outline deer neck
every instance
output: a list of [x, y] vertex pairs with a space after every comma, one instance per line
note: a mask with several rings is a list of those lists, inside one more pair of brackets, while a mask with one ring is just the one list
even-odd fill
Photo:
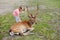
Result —
[[34, 21], [33, 23], [30, 19], [28, 22], [28, 23], [31, 27], [34, 23]]

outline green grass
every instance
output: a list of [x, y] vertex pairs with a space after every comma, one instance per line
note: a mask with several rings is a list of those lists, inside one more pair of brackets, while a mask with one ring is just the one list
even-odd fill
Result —
[[56, 8], [60, 8], [60, 0], [31, 0], [27, 2], [29, 3], [28, 4], [31, 6], [36, 6], [37, 2], [39, 5], [44, 5], [49, 8], [49, 7]]
[[[51, 19], [51, 16], [47, 15], [47, 13], [46, 14], [41, 14], [41, 18], [43, 18], [43, 20], [41, 22], [37, 21], [37, 24], [34, 25], [35, 30], [33, 31], [35, 33], [34, 35], [29, 35], [29, 36], [23, 36], [24, 37], [18, 38], [14, 40], [43, 40], [44, 39], [39, 37], [40, 35], [42, 35], [47, 38], [47, 40], [49, 39], [50, 40], [52, 39], [52, 40], [55, 38], [55, 36], [53, 36], [55, 32], [56, 31], [50, 28], [54, 28], [46, 22], [49, 21]], [[6, 33], [0, 36], [0, 39], [3, 38], [4, 36], [9, 36], [8, 31], [11, 25], [13, 25], [15, 23], [14, 17], [12, 16], [12, 14], [6, 14], [6, 15], [0, 16], [0, 31], [2, 31]], [[27, 18], [26, 18], [22, 15], [22, 17], [23, 19], [22, 20], [24, 20], [24, 19], [27, 20]], [[46, 17], [46, 16], [48, 16]], [[27, 16], [26, 16], [27, 17]], [[48, 17], [48, 18], [47, 17]], [[36, 35], [37, 34], [37, 35]]]
[[43, 4], [47, 6], [48, 7], [54, 7], [52, 8], [56, 7], [54, 8], [60, 8], [60, 4], [59, 6], [60, 2], [60, 0], [42, 0]]

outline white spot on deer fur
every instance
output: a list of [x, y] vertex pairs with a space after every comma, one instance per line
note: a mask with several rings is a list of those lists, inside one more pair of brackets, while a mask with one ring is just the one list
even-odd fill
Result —
[[10, 32], [10, 35], [13, 36], [15, 34], [12, 32]]
[[14, 33], [18, 35], [20, 33]]

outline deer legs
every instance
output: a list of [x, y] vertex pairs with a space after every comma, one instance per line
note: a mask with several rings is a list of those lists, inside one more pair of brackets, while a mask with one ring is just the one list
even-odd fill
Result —
[[32, 28], [28, 28], [28, 31], [23, 33], [23, 35], [24, 35], [35, 34], [30, 32], [34, 30], [33, 26]]
[[35, 33], [30, 32], [34, 30], [33, 26], [32, 28], [28, 28], [25, 32], [21, 33], [18, 34], [25, 36], [26, 35], [33, 34]]
[[21, 33], [15, 33], [11, 31], [10, 30], [10, 35], [13, 36], [15, 34], [19, 35], [17, 34], [22, 35], [24, 35], [35, 34], [30, 32], [34, 30], [33, 26], [32, 28], [28, 28], [26, 32], [21, 32], [23, 33], [19, 32]]

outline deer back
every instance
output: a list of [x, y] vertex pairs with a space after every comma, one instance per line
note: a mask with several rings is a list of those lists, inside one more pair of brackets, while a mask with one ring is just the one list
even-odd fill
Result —
[[23, 22], [19, 22], [11, 26], [11, 30], [14, 32], [21, 32], [22, 34], [22, 32], [27, 30], [27, 29], [32, 27], [30, 23], [28, 22], [30, 21], [21, 21]]

